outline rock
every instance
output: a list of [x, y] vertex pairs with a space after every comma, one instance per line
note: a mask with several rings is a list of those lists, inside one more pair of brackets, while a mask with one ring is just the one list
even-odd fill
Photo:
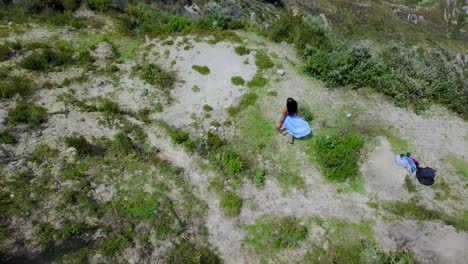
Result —
[[63, 159], [70, 163], [75, 163], [78, 158], [78, 154], [77, 149], [76, 149], [72, 147], [68, 148], [60, 154], [62, 158]]
[[0, 109], [0, 124], [4, 123], [6, 121], [8, 114], [8, 112], [6, 110], [2, 109]]
[[285, 75], [285, 71], [282, 69], [278, 69], [277, 72], [278, 75], [283, 76]]
[[349, 113], [345, 115], [347, 116], [345, 117], [349, 118], [353, 115], [350, 113]]
[[288, 44], [286, 41], [282, 41], [281, 40], [280, 45], [285, 46], [289, 45]]

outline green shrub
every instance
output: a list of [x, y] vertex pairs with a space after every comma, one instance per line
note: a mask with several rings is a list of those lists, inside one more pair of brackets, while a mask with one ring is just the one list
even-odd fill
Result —
[[86, 172], [87, 172], [89, 168], [89, 164], [86, 162], [80, 161], [82, 162], [72, 163], [65, 163], [62, 168], [61, 175], [61, 179], [65, 181], [66, 180], [78, 180], [82, 179], [86, 176]]
[[213, 109], [210, 105], [206, 104], [203, 106], [203, 110], [207, 112], [209, 112], [213, 110]]
[[246, 226], [245, 229], [247, 234], [245, 239], [246, 243], [250, 245], [259, 251], [276, 253], [283, 249], [290, 248], [294, 248], [298, 247], [299, 242], [305, 240], [308, 234], [308, 230], [306, 226], [302, 224], [296, 217], [285, 217], [284, 218], [270, 219], [263, 219], [257, 220], [255, 224]]
[[120, 113], [121, 111], [118, 103], [114, 102], [107, 98], [100, 98], [99, 97], [97, 110], [106, 114], [106, 115], [113, 116], [114, 116]]
[[209, 148], [213, 150], [220, 149], [224, 144], [224, 143], [217, 133], [213, 132], [214, 131], [209, 131], [207, 134], [207, 143]]
[[47, 110], [40, 106], [33, 104], [28, 104], [28, 106], [25, 102], [21, 101], [17, 103], [16, 107], [10, 110], [8, 114], [8, 119], [11, 124], [22, 123], [26, 123], [32, 126], [37, 126], [47, 121]]
[[149, 64], [143, 68], [140, 77], [144, 80], [153, 85], [158, 85], [161, 89], [167, 93], [169, 93], [174, 87], [176, 81], [176, 77], [174, 72], [170, 72], [165, 70], [158, 65], [154, 64]]
[[122, 250], [128, 246], [129, 242], [127, 238], [120, 234], [116, 234], [109, 237], [99, 246], [99, 248], [103, 255], [107, 257], [112, 257], [116, 255]]
[[88, 65], [94, 63], [95, 60], [91, 55], [90, 51], [87, 49], [82, 49], [84, 50], [80, 50], [77, 54], [77, 58], [76, 59], [78, 64], [84, 66], [84, 65]]
[[196, 92], [200, 92], [201, 89], [200, 88], [198, 85], [194, 85], [192, 88], [192, 91]]
[[0, 80], [0, 98], [12, 98], [16, 95], [25, 96], [30, 94], [32, 89], [31, 85], [31, 81], [28, 77], [24, 76], [5, 76], [4, 80]]
[[313, 121], [315, 117], [313, 113], [311, 111], [309, 107], [305, 105], [301, 105], [299, 110], [300, 110], [301, 115], [303, 116], [305, 120], [309, 121], [307, 122], [311, 122]]
[[62, 227], [58, 232], [58, 233], [62, 238], [67, 239], [79, 237], [81, 234], [82, 236], [83, 230], [81, 224], [77, 223], [69, 222], [65, 222]]
[[245, 80], [240, 76], [235, 76], [231, 78], [231, 81], [233, 84], [238, 86], [243, 85], [245, 84]]
[[10, 57], [10, 50], [8, 46], [4, 45], [0, 45], [0, 62], [2, 62], [8, 60]]
[[262, 77], [262, 76], [258, 74], [256, 75], [255, 75], [253, 79], [247, 83], [247, 85], [249, 88], [253, 88], [260, 87], [258, 88], [264, 87], [268, 84], [268, 80]]
[[69, 137], [66, 137], [64, 141], [67, 148], [68, 148], [72, 147], [76, 149], [79, 156], [82, 157], [93, 154], [92, 153], [92, 146], [86, 139], [83, 135], [79, 135], [75, 134]]
[[254, 185], [258, 188], [260, 188], [264, 186], [265, 184], [265, 175], [266, 175], [265, 171], [261, 169], [256, 169], [255, 172], [253, 180]]
[[239, 55], [241, 56], [246, 55], [250, 53], [250, 50], [244, 46], [238, 46], [236, 47], [235, 48], [235, 52]]
[[166, 29], [168, 33], [181, 32], [183, 31], [190, 26], [190, 22], [189, 21], [186, 17], [180, 16], [171, 16], [169, 21], [167, 25], [166, 24]]
[[49, 68], [48, 67], [48, 60], [44, 54], [44, 52], [40, 53], [35, 52], [30, 55], [22, 60], [20, 65], [24, 68], [29, 70], [38, 71], [44, 71]]
[[257, 101], [258, 97], [258, 95], [254, 93], [247, 93], [242, 96], [238, 105], [236, 106], [229, 107], [227, 111], [228, 111], [229, 116], [233, 117], [237, 116], [240, 112], [244, 110], [248, 107], [252, 105]]
[[59, 151], [56, 149], [52, 148], [46, 144], [42, 144], [37, 146], [35, 150], [31, 153], [28, 159], [30, 161], [40, 164], [46, 161], [49, 161], [55, 159], [58, 155]]
[[221, 208], [227, 215], [231, 217], [235, 217], [239, 215], [240, 214], [243, 203], [243, 202], [242, 198], [235, 193], [230, 191], [229, 191], [221, 193], [221, 197], [220, 206]]
[[180, 131], [175, 131], [171, 133], [170, 132], [170, 136], [174, 142], [174, 143], [179, 144], [181, 144], [189, 140], [189, 134], [188, 132]]
[[338, 134], [327, 135], [323, 134], [316, 137], [313, 144], [314, 154], [321, 170], [325, 175], [326, 178], [331, 181], [343, 182], [348, 178], [355, 177], [359, 172], [359, 165], [358, 163], [360, 150], [364, 143], [363, 138], [357, 134], [351, 133], [346, 133], [342, 135]]
[[0, 132], [0, 144], [12, 144], [16, 143], [16, 139], [14, 137], [10, 132], [5, 130]]
[[207, 75], [210, 73], [210, 69], [207, 66], [193, 65], [192, 68], [193, 69], [203, 75]]
[[130, 152], [133, 148], [133, 144], [132, 140], [127, 134], [123, 132], [120, 132], [116, 134], [113, 139], [112, 146], [117, 150], [122, 151], [125, 153], [126, 153]]
[[111, 8], [112, 0], [86, 0], [87, 6], [92, 10], [94, 10], [102, 12], [109, 10]]
[[190, 243], [186, 240], [182, 239], [179, 243], [168, 250], [165, 254], [165, 263], [172, 264], [177, 264], [181, 263], [188, 264], [219, 264], [223, 262], [217, 255], [211, 252], [208, 248], [204, 247], [197, 247]]
[[273, 61], [270, 58], [266, 52], [262, 50], [257, 50], [255, 54], [255, 64], [258, 68], [260, 70], [265, 70], [273, 67], [274, 65]]
[[48, 244], [54, 240], [55, 229], [53, 227], [50, 223], [43, 223], [45, 224], [40, 224], [35, 226], [33, 230], [33, 234], [34, 236], [40, 244]]
[[44, 46], [41, 52], [35, 52], [25, 58], [21, 62], [21, 67], [29, 70], [38, 71], [45, 71], [53, 67], [65, 65], [73, 63], [73, 48], [70, 43], [62, 41], [57, 43], [55, 48], [48, 46]]

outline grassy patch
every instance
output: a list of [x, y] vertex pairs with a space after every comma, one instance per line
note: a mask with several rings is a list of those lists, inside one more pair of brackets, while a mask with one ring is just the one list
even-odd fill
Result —
[[24, 123], [28, 124], [32, 126], [38, 126], [43, 123], [47, 121], [47, 110], [41, 106], [33, 104], [27, 104], [23, 101], [19, 101], [15, 108], [11, 109], [8, 113], [8, 119], [9, 123], [13, 124], [20, 123]]
[[285, 249], [290, 249], [298, 247], [299, 243], [304, 240], [305, 240], [308, 235], [308, 228], [298, 219], [294, 217], [285, 217], [283, 218], [277, 218], [269, 219], [265, 218], [257, 220], [255, 224], [246, 226], [245, 229], [247, 233], [245, 240], [245, 242], [261, 253], [273, 254]]
[[210, 69], [206, 66], [197, 65], [193, 65], [192, 68], [193, 69], [203, 75], [207, 75], [210, 74]]
[[239, 215], [240, 214], [243, 203], [243, 202], [242, 198], [235, 193], [230, 191], [226, 191], [221, 194], [220, 208], [229, 216], [231, 217], [235, 217]]
[[6, 130], [2, 131], [0, 131], [0, 144], [14, 144], [16, 141], [15, 137], [8, 131]]
[[265, 70], [273, 67], [274, 65], [273, 61], [271, 59], [265, 51], [261, 50], [257, 50], [255, 54], [255, 64], [258, 68], [260, 70]]
[[259, 88], [264, 87], [268, 84], [268, 80], [260, 75], [258, 74], [254, 76], [253, 79], [248, 82], [247, 85], [250, 88]]
[[93, 151], [93, 147], [92, 146], [86, 139], [83, 135], [79, 135], [75, 134], [73, 135], [65, 138], [64, 141], [67, 148], [68, 148], [72, 147], [76, 149], [79, 156], [83, 157], [89, 155], [91, 155]]
[[405, 188], [409, 191], [407, 192], [413, 193], [417, 191], [417, 187], [416, 186], [413, 182], [413, 181], [408, 174], [407, 176], [406, 174], [405, 181], [405, 185], [404, 183]]
[[195, 92], [200, 92], [201, 89], [200, 88], [198, 85], [194, 85], [192, 88], [192, 91]]
[[234, 85], [239, 86], [243, 85], [245, 84], [245, 80], [240, 76], [235, 76], [231, 78], [231, 81]]
[[184, 239], [168, 250], [165, 254], [165, 263], [172, 264], [186, 263], [187, 264], [199, 264], [203, 263], [210, 264], [218, 264], [223, 263], [221, 259], [215, 254], [205, 247], [197, 247]]
[[211, 112], [213, 109], [213, 107], [209, 106], [211, 105], [206, 104], [203, 106], [203, 110], [206, 112]]
[[250, 49], [246, 48], [248, 47], [242, 46], [239, 46], [235, 47], [235, 49], [236, 54], [237, 54], [241, 56], [246, 55], [250, 53]]
[[129, 245], [129, 243], [128, 239], [124, 236], [120, 234], [116, 234], [111, 236], [106, 239], [99, 245], [99, 249], [105, 257], [112, 257], [117, 255], [118, 253]]
[[360, 135], [350, 132], [342, 133], [321, 134], [316, 137], [313, 143], [314, 157], [325, 176], [328, 180], [335, 182], [343, 182], [347, 179], [356, 177], [359, 172], [359, 166], [358, 162], [359, 158], [360, 150], [364, 143], [364, 139]]
[[32, 91], [32, 81], [26, 76], [0, 76], [0, 90], [0, 99], [3, 98], [12, 98], [16, 95], [24, 96], [29, 95]]
[[428, 209], [415, 203], [409, 202], [396, 201], [394, 202], [386, 202], [383, 204], [383, 208], [388, 211], [389, 211], [398, 216], [401, 217], [413, 219], [421, 221], [441, 221], [449, 225], [453, 225], [457, 230], [461, 230], [465, 231], [468, 230], [468, 211], [466, 211], [457, 215], [448, 215], [438, 211], [434, 210]]
[[176, 80], [176, 76], [174, 72], [164, 70], [161, 66], [152, 63], [145, 66], [140, 69], [140, 77], [144, 80], [150, 84], [159, 86], [158, 87], [162, 90], [168, 94], [174, 87]]
[[259, 96], [255, 93], [247, 93], [242, 96], [238, 105], [236, 106], [229, 107], [227, 111], [229, 116], [232, 117], [234, 117], [238, 115], [239, 113], [255, 103], [257, 101], [258, 97]]
[[405, 153], [409, 152], [409, 145], [407, 140], [403, 139], [393, 135], [393, 134], [388, 133], [387, 132], [386, 137], [390, 144], [392, 148], [393, 152], [402, 154]]
[[448, 160], [456, 169], [458, 173], [462, 175], [465, 179], [468, 179], [468, 162], [462, 159], [458, 158], [454, 156], [450, 156], [448, 159]]
[[163, 126], [169, 134], [169, 135], [174, 143], [179, 145], [183, 145], [186, 151], [191, 152], [195, 150], [197, 146], [195, 142], [191, 139], [190, 140], [190, 135], [189, 133], [176, 128], [170, 126], [166, 124], [163, 124]]
[[35, 150], [31, 153], [28, 159], [30, 161], [37, 163], [37, 164], [41, 164], [46, 161], [50, 161], [54, 159], [58, 156], [59, 151], [57, 149], [51, 148], [49, 145], [43, 144], [37, 146]]

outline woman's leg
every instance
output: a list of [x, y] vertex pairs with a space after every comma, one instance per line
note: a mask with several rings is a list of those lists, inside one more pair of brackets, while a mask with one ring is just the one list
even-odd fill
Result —
[[295, 138], [294, 136], [290, 134], [289, 136], [290, 142], [289, 141], [290, 144], [294, 144]]

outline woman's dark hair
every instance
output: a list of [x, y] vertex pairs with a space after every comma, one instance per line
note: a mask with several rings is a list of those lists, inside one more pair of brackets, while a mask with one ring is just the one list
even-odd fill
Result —
[[287, 104], [286, 104], [288, 112], [288, 115], [292, 115], [296, 113], [297, 113], [298, 109], [298, 106], [297, 101], [296, 101], [292, 98], [288, 98], [287, 100]]

